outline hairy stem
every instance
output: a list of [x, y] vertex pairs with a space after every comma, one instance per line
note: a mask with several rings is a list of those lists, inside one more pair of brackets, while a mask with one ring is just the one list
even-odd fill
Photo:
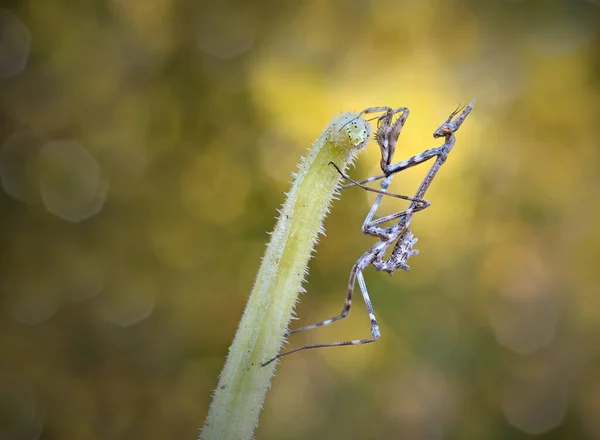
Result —
[[352, 162], [357, 152], [367, 144], [371, 130], [368, 123], [354, 113], [343, 113], [332, 120], [307, 155], [302, 160], [277, 222], [257, 275], [255, 283], [220, 377], [200, 438], [205, 440], [228, 439], [252, 439], [276, 363], [261, 367], [262, 363], [274, 357], [280, 349], [307, 271], [307, 265], [331, 202], [337, 191], [340, 179], [338, 172], [328, 162], [334, 162], [342, 171]]

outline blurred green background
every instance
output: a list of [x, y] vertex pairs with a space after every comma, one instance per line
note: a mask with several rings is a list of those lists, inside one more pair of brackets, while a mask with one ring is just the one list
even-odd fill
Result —
[[[410, 260], [412, 270], [389, 276], [368, 269], [366, 276], [383, 335], [377, 344], [302, 352], [284, 359], [272, 384], [256, 435], [257, 439], [443, 439], [600, 438], [600, 209], [600, 148], [595, 127], [600, 119], [600, 2], [596, 0], [479, 1], [475, 0], [194, 1], [190, 0], [11, 0], [0, 11], [0, 219], [0, 439], [191, 439], [197, 436], [271, 230], [299, 158], [336, 113], [378, 105], [407, 106], [412, 112], [399, 143], [398, 160], [439, 144], [430, 135], [457, 105], [477, 98], [476, 108], [458, 134], [458, 143], [427, 195], [433, 206], [412, 221], [421, 254]], [[343, 193], [326, 222], [327, 236], [319, 244], [293, 325], [308, 324], [340, 313], [351, 265], [375, 241], [359, 232], [373, 196], [354, 188]], [[345, 322], [291, 338], [289, 346], [368, 336], [369, 323], [360, 298]], [[378, 172], [378, 148], [372, 144], [361, 155], [351, 175], [364, 178]], [[412, 193], [426, 170], [422, 167], [396, 176], [393, 191]], [[399, 211], [402, 201], [390, 200], [381, 213]]]

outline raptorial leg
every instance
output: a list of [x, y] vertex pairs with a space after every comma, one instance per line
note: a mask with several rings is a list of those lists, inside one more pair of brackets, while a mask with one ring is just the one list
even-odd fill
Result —
[[393, 111], [396, 112], [402, 111], [402, 113], [392, 124], [393, 115], [394, 113], [384, 115], [383, 117], [384, 123], [380, 125], [379, 129], [376, 135], [377, 142], [380, 148], [381, 154], [380, 167], [385, 174], [394, 157], [396, 147], [402, 129], [410, 113], [409, 108], [400, 108]]
[[366, 114], [373, 113], [382, 112], [386, 112], [386, 114], [379, 117], [378, 119], [380, 120], [382, 119], [389, 113], [394, 110], [391, 107], [387, 106], [379, 106], [375, 107], [370, 107], [361, 111], [357, 116], [344, 124], [340, 129], [341, 130], [342, 129], [348, 124], [358, 119], [362, 116]]
[[[373, 107], [363, 110], [358, 117], [364, 114], [368, 113], [385, 111], [384, 114], [378, 117], [377, 130], [375, 138], [380, 149], [381, 155], [380, 165], [384, 173], [390, 164], [393, 158], [400, 133], [410, 113], [409, 109], [405, 107], [401, 107], [394, 109], [387, 107]], [[393, 116], [398, 113], [402, 114], [393, 122]]]

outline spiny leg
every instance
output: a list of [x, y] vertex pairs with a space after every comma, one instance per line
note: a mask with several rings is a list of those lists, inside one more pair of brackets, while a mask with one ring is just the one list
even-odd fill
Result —
[[[356, 117], [350, 120], [343, 125], [340, 129], [340, 130], [350, 123], [351, 123], [356, 120], [357, 120], [362, 116], [366, 114], [380, 112], [384, 112], [389, 113], [392, 109], [391, 107], [387, 106], [380, 106], [376, 107], [370, 107], [361, 111]], [[377, 119], [380, 119], [384, 116], [382, 116]]]
[[[381, 152], [380, 167], [387, 175], [391, 174], [387, 170], [390, 165], [394, 155], [400, 133], [410, 113], [409, 109], [405, 107], [401, 107], [394, 109], [387, 106], [383, 107], [371, 107], [366, 109], [359, 113], [358, 117], [368, 113], [381, 112], [386, 112], [378, 117], [377, 130], [375, 137]], [[396, 113], [402, 113], [394, 122], [393, 117]], [[351, 181], [356, 185], [360, 185], [360, 183], [356, 183], [346, 176], [342, 176]], [[370, 191], [378, 192], [367, 187], [362, 187]]]
[[[384, 121], [379, 127], [376, 137], [381, 153], [380, 167], [385, 173], [390, 164], [393, 159], [401, 131], [410, 113], [409, 108], [399, 108], [382, 116], [380, 119]], [[399, 111], [402, 110], [402, 114], [393, 123], [392, 121], [394, 113]]]
[[[373, 342], [379, 339], [381, 335], [379, 326], [376, 319], [371, 302], [362, 273], [362, 271], [355, 266], [353, 269], [353, 273], [351, 279], [357, 279], [367, 308], [371, 324], [371, 338], [334, 342], [330, 343], [314, 344], [308, 344], [303, 346], [280, 354], [262, 364], [263, 367], [278, 359], [296, 352], [308, 349], [354, 345], [359, 345]], [[312, 328], [312, 326], [307, 326]]]
[[[401, 108], [394, 109], [388, 106], [377, 106], [375, 107], [370, 107], [361, 111], [356, 117], [350, 120], [343, 125], [340, 130], [344, 128], [347, 124], [351, 123], [366, 114], [372, 113], [385, 112], [382, 116], [377, 117], [378, 121], [378, 128], [379, 128], [381, 121], [391, 117], [397, 113], [408, 109], [404, 107], [399, 107]], [[376, 118], [372, 118], [368, 120], [372, 120]]]
[[[380, 148], [381, 156], [380, 164], [382, 171], [385, 171], [392, 161], [400, 133], [410, 113], [409, 109], [405, 107], [401, 107], [394, 109], [387, 106], [371, 107], [360, 112], [357, 118], [367, 113], [386, 112], [378, 117], [377, 130], [375, 137], [377, 143]], [[402, 114], [393, 122], [393, 116], [398, 113]]]

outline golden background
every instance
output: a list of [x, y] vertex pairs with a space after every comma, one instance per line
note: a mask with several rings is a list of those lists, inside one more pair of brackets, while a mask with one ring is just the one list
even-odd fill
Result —
[[[457, 135], [457, 144], [426, 197], [433, 205], [412, 220], [420, 254], [409, 261], [413, 270], [389, 276], [368, 269], [366, 277], [383, 336], [379, 342], [366, 346], [307, 351], [284, 359], [272, 384], [256, 435], [257, 439], [443, 439], [600, 438], [600, 254], [600, 148], [596, 131], [600, 118], [600, 1], [366, 0], [303, 1], [81, 0], [12, 0], [0, 9], [0, 249], [0, 439], [192, 439], [197, 436], [271, 230], [299, 158], [336, 113], [378, 105], [406, 106], [412, 109], [396, 154], [398, 160], [439, 144], [430, 135], [457, 105], [478, 98], [475, 108]], [[351, 264], [375, 242], [359, 230], [374, 196], [355, 188], [343, 192], [326, 222], [327, 235], [319, 244], [293, 325], [312, 323], [338, 314], [342, 307]], [[342, 323], [290, 338], [289, 346], [367, 336], [370, 324], [358, 295], [351, 316]], [[378, 172], [379, 151], [373, 143], [361, 155], [351, 176], [365, 177]], [[424, 166], [396, 176], [392, 190], [410, 195], [422, 177]], [[401, 210], [402, 201], [387, 200], [382, 214]]]

